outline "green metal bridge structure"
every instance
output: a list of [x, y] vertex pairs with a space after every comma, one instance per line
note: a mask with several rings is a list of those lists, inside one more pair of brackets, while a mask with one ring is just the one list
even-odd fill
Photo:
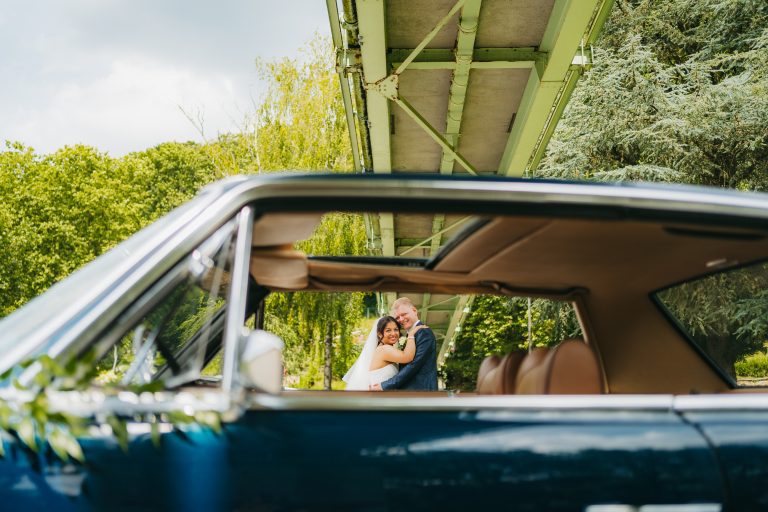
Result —
[[[592, 63], [592, 46], [613, 5], [613, 0], [345, 0], [326, 0], [355, 168], [358, 172], [529, 176], [535, 170], [580, 76]], [[373, 255], [428, 258], [436, 254], [442, 244], [468, 220], [465, 216], [379, 213], [365, 216], [370, 250]], [[410, 297], [419, 309], [420, 318], [433, 329], [440, 345], [437, 364], [441, 364], [470, 308], [473, 297], [424, 293]], [[397, 298], [395, 293], [385, 293], [381, 298], [383, 311]]]

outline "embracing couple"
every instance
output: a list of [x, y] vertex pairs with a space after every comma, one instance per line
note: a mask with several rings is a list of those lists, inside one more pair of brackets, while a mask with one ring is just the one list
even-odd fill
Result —
[[[416, 390], [437, 391], [436, 345], [435, 336], [431, 330], [419, 321], [417, 310], [412, 301], [404, 296], [394, 302], [391, 310], [392, 316], [384, 316], [375, 323], [358, 359], [343, 378], [347, 385], [346, 390]], [[401, 328], [407, 332], [406, 344], [402, 351], [396, 347], [401, 335]]]

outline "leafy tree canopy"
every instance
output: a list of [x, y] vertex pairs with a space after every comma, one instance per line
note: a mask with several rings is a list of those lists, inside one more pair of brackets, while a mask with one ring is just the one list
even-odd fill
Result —
[[768, 3], [760, 0], [674, 0], [667, 2], [644, 0], [618, 0], [594, 52], [595, 65], [580, 82], [553, 137], [537, 175], [574, 179], [670, 181], [744, 189], [768, 189], [768, 26]]

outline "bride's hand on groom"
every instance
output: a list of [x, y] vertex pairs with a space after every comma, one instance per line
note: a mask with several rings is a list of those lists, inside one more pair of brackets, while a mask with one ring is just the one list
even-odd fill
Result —
[[383, 391], [380, 383], [376, 383], [378, 384], [373, 384], [369, 386], [369, 390], [372, 391]]
[[414, 327], [409, 331], [408, 330], [407, 337], [409, 338], [414, 337], [416, 333], [420, 330], [427, 328], [429, 326], [422, 324], [419, 325]]

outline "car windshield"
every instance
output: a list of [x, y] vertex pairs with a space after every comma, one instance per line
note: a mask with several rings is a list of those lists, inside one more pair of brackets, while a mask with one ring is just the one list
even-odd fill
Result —
[[[118, 341], [105, 351], [98, 364], [97, 381], [104, 383], [117, 383], [121, 385], [144, 384], [161, 379], [164, 385], [169, 387], [193, 381], [203, 374], [213, 377], [219, 376], [221, 372], [220, 355], [216, 357], [220, 349], [226, 314], [226, 299], [231, 271], [234, 236], [234, 223], [230, 222], [219, 230], [136, 302], [118, 323], [132, 325], [127, 331], [117, 327], [114, 333], [120, 333]], [[105, 339], [115, 338], [114, 334]]]
[[[763, 386], [768, 384], [768, 262], [722, 272], [666, 289], [656, 294], [657, 298], [695, 345], [708, 356], [713, 363], [739, 386]], [[727, 260], [711, 264], [728, 265]]]

